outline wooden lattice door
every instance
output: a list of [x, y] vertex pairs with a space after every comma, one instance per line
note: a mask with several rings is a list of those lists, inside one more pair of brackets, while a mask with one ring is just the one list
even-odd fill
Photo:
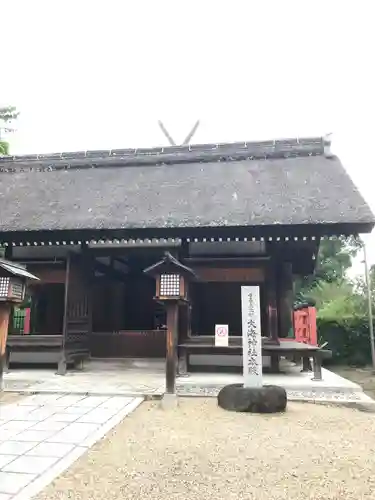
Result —
[[89, 257], [84, 254], [71, 254], [68, 258], [65, 297], [64, 331], [63, 334], [63, 353], [62, 366], [58, 368], [60, 372], [65, 372], [67, 363], [73, 363], [81, 360], [89, 356], [90, 349], [89, 348], [90, 335], [92, 328], [91, 299], [91, 269]]

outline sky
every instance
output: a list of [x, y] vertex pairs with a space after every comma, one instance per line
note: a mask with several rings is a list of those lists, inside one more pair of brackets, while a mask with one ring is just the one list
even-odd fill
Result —
[[[202, 120], [192, 142], [218, 142], [267, 139], [332, 134], [332, 149], [340, 158], [370, 206], [375, 210], [373, 159], [371, 155], [375, 114], [375, 74], [370, 65], [375, 39], [373, 24], [375, 5], [373, 0], [298, 0], [215, 0], [108, 0], [104, 1], [86, 0], [0, 0], [0, 36], [2, 51], [0, 77], [0, 105], [14, 104], [21, 112], [16, 131], [10, 138], [12, 153], [35, 153], [164, 145], [166, 141], [157, 124], [158, 118], [163, 121], [177, 143], [183, 140], [197, 119]], [[375, 263], [375, 233], [366, 238], [370, 263]]]

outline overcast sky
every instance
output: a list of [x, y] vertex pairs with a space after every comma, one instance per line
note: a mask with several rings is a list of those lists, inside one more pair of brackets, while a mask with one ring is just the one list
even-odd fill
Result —
[[[373, 0], [253, 1], [191, 0], [187, 1], [139, 0], [90, 0], [0, 0], [1, 43], [0, 104], [14, 104], [21, 112], [17, 131], [11, 139], [12, 153], [48, 152], [161, 145], [167, 143], [156, 123], [161, 118], [177, 142], [182, 141], [198, 117], [202, 122], [194, 138], [195, 142], [214, 142], [279, 138], [333, 133], [333, 151], [339, 155], [348, 171], [371, 206], [375, 210], [373, 159], [373, 123], [375, 115], [375, 73], [371, 66], [375, 44], [375, 6]], [[371, 235], [369, 243], [370, 260], [375, 263], [375, 237]]]

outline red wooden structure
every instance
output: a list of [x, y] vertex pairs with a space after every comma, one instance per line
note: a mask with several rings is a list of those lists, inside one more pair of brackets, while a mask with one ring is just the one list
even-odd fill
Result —
[[307, 344], [317, 346], [318, 344], [317, 332], [316, 315], [316, 308], [307, 304], [305, 307], [301, 307], [294, 311], [293, 315], [294, 331], [295, 340]]

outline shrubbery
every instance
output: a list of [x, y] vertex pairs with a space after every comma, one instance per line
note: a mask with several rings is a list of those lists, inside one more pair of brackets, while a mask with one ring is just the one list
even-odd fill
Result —
[[319, 344], [329, 342], [326, 348], [332, 350], [332, 358], [331, 363], [363, 366], [371, 362], [371, 354], [368, 318], [366, 317], [350, 316], [352, 317], [338, 317], [334, 319], [322, 318], [318, 318], [317, 323]]

